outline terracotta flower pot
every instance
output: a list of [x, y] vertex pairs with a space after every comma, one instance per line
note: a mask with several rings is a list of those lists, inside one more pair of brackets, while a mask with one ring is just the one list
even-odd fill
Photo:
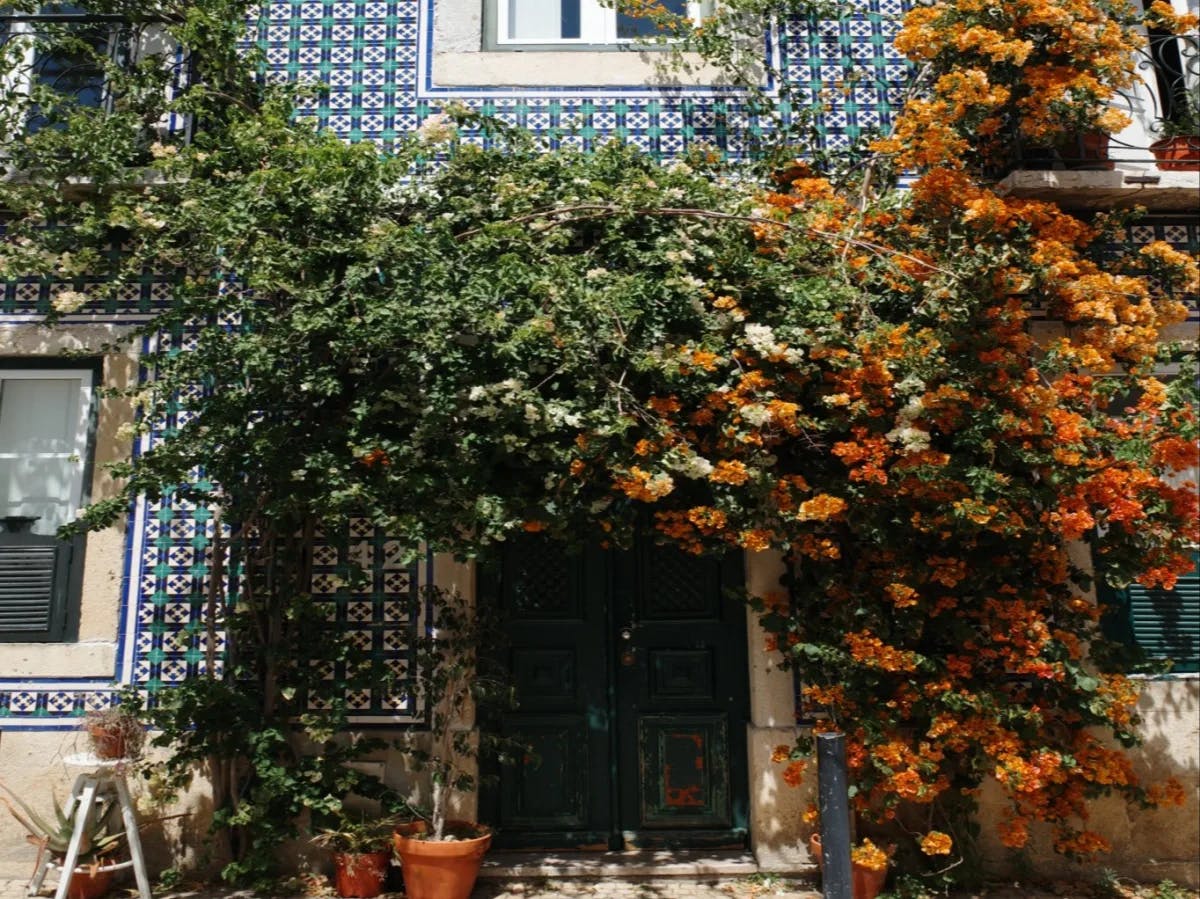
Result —
[[1103, 132], [1093, 131], [1073, 134], [1056, 148], [1068, 169], [1081, 170], [1112, 170], [1115, 163], [1108, 158], [1110, 136]]
[[[888, 873], [887, 868], [877, 869], [852, 861], [851, 866], [851, 882], [853, 899], [874, 899], [883, 889]], [[809, 837], [810, 852], [816, 859], [819, 867], [823, 870], [823, 856], [821, 839], [819, 834], [815, 833]]]
[[1176, 171], [1200, 171], [1200, 135], [1176, 135], [1151, 143], [1150, 148], [1156, 159], [1158, 169]]
[[126, 757], [127, 742], [126, 735], [123, 729], [102, 724], [88, 724], [87, 729], [91, 743], [96, 756], [103, 759], [120, 759]]
[[490, 845], [492, 837], [488, 830], [463, 822], [448, 822], [446, 829], [480, 833], [479, 836], [449, 841], [432, 841], [418, 838], [430, 830], [426, 822], [420, 821], [398, 826], [393, 835], [395, 849], [401, 860], [407, 899], [468, 899], [476, 880], [483, 856]]
[[72, 875], [67, 894], [68, 899], [98, 899], [110, 891], [114, 875], [112, 870], [94, 868], [87, 866], [76, 867]]
[[360, 899], [371, 899], [382, 892], [387, 875], [391, 852], [386, 850], [369, 853], [334, 853], [333, 858], [335, 866], [335, 886], [339, 896]]

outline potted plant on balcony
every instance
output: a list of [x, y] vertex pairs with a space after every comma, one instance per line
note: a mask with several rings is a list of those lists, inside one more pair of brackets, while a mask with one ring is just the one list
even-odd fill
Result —
[[482, 859], [491, 842], [491, 829], [477, 823], [447, 818], [453, 796], [474, 791], [477, 785], [476, 771], [481, 753], [498, 748], [499, 741], [465, 726], [470, 714], [482, 705], [512, 704], [512, 691], [502, 678], [487, 670], [492, 635], [498, 632], [486, 615], [469, 606], [459, 594], [431, 588], [423, 593], [433, 625], [414, 642], [415, 657], [408, 688], [427, 709], [429, 731], [409, 733], [400, 745], [415, 771], [429, 773], [431, 785], [430, 812], [397, 826], [393, 836], [408, 899], [466, 899], [473, 888]]
[[334, 882], [338, 896], [371, 899], [382, 892], [392, 854], [391, 847], [392, 819], [355, 819], [343, 814], [333, 826], [321, 830], [312, 840], [313, 844], [332, 850], [335, 869]]
[[144, 708], [142, 698], [136, 687], [127, 684], [117, 692], [116, 701], [107, 708], [89, 711], [84, 718], [82, 726], [87, 733], [92, 751], [99, 759], [135, 759], [140, 756], [145, 736], [144, 726], [141, 717]]
[[[115, 872], [125, 865], [117, 865], [116, 857], [125, 844], [125, 833], [110, 830], [114, 801], [110, 798], [98, 804], [88, 821], [88, 827], [83, 833], [79, 854], [68, 889], [68, 899], [97, 899], [110, 891]], [[74, 817], [66, 817], [57, 800], [53, 798], [54, 813], [51, 819], [45, 818], [7, 787], [0, 785], [11, 799], [0, 798], [14, 818], [28, 831], [27, 840], [39, 849], [35, 869], [40, 871], [44, 853], [49, 853], [52, 861], [60, 865], [67, 852], [75, 825]]]
[[1150, 148], [1156, 159], [1158, 168], [1170, 171], [1200, 171], [1200, 91], [1192, 91], [1172, 117], [1161, 121], [1162, 138], [1151, 144]]

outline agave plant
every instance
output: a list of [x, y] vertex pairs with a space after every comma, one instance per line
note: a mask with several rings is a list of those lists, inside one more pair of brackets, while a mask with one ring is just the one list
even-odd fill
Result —
[[[66, 854], [75, 826], [75, 820], [65, 814], [56, 797], [52, 795], [53, 819], [47, 819], [31, 807], [4, 784], [0, 787], [13, 801], [0, 796], [0, 800], [19, 823], [28, 830], [27, 840], [53, 856], [61, 857]], [[113, 854], [121, 847], [125, 837], [123, 831], [109, 832], [109, 818], [115, 800], [108, 798], [98, 804], [99, 808], [90, 818], [82, 837], [78, 860], [78, 864], [93, 864], [104, 858]]]

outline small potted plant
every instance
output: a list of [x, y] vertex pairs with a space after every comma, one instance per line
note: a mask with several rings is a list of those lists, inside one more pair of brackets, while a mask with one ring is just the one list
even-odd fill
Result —
[[338, 896], [368, 899], [379, 895], [383, 890], [392, 853], [391, 846], [393, 821], [389, 819], [369, 819], [355, 820], [347, 815], [342, 815], [335, 825], [321, 830], [312, 839], [313, 844], [332, 850], [335, 869], [334, 883]]
[[415, 771], [429, 773], [431, 782], [430, 814], [396, 826], [393, 842], [400, 859], [408, 899], [467, 899], [473, 888], [482, 859], [492, 840], [489, 827], [447, 817], [452, 795], [476, 789], [475, 771], [481, 752], [497, 748], [497, 741], [462, 726], [472, 709], [484, 705], [512, 704], [512, 691], [501, 678], [486, 670], [488, 658], [482, 651], [495, 646], [488, 638], [494, 632], [487, 615], [469, 607], [461, 595], [432, 588], [422, 592], [431, 612], [432, 627], [414, 642], [415, 660], [408, 687], [428, 709], [428, 736], [414, 731], [400, 745]]
[[[124, 832], [110, 830], [114, 801], [109, 798], [95, 810], [83, 835], [79, 854], [68, 889], [68, 899], [97, 899], [110, 891], [115, 872], [119, 869], [115, 859], [125, 844]], [[56, 799], [52, 799], [54, 810], [52, 818], [46, 819], [4, 785], [0, 786], [13, 801], [0, 797], [14, 818], [28, 831], [27, 840], [39, 849], [36, 867], [40, 872], [43, 854], [48, 852], [52, 861], [60, 865], [66, 854], [73, 834], [75, 821], [64, 814]]]
[[1158, 168], [1170, 171], [1200, 171], [1200, 92], [1192, 91], [1171, 118], [1161, 120], [1162, 138], [1151, 144], [1150, 148], [1156, 159]]
[[136, 687], [127, 684], [117, 692], [115, 702], [107, 708], [89, 711], [85, 716], [82, 727], [88, 734], [91, 749], [99, 759], [134, 759], [140, 756], [145, 737], [145, 731], [141, 718], [144, 706], [141, 696]]
[[[886, 880], [892, 852], [895, 848], [882, 849], [867, 837], [851, 847], [851, 882], [853, 899], [874, 899], [882, 890]], [[809, 839], [810, 852], [816, 859], [819, 867], [823, 869], [824, 863], [821, 838], [819, 833], [813, 833]]]

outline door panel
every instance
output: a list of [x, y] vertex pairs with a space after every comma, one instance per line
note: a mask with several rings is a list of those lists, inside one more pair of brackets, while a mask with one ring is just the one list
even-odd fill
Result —
[[732, 826], [729, 791], [728, 736], [725, 715], [704, 716], [666, 715], [662, 716], [646, 715], [639, 718], [639, 756], [645, 761], [638, 823], [641, 828], [685, 828], [726, 829]]
[[629, 552], [607, 552], [594, 547], [574, 555], [540, 538], [523, 538], [509, 545], [500, 564], [480, 575], [481, 594], [500, 604], [509, 638], [507, 659], [521, 705], [495, 726], [530, 746], [520, 764], [498, 769], [499, 789], [485, 789], [480, 804], [484, 819], [497, 827], [496, 845], [514, 848], [622, 848], [634, 846], [744, 846], [746, 835], [746, 771], [744, 729], [747, 701], [744, 606], [725, 592], [741, 584], [741, 555], [721, 559], [699, 558], [648, 543]]
[[621, 646], [616, 674], [620, 802], [619, 821], [625, 846], [743, 846], [746, 838], [746, 765], [744, 731], [748, 691], [744, 604], [727, 594], [743, 584], [743, 556], [698, 557], [670, 547], [646, 543], [616, 558], [614, 609], [623, 623], [618, 630]]
[[611, 763], [607, 654], [606, 650], [608, 574], [605, 555], [596, 548], [572, 555], [538, 538], [523, 537], [511, 542], [498, 566], [480, 572], [481, 597], [499, 604], [507, 635], [507, 666], [519, 698], [519, 707], [494, 724], [496, 731], [529, 747], [519, 763], [487, 772], [500, 779], [498, 789], [485, 787], [481, 799], [481, 818], [498, 828], [497, 841], [513, 848], [607, 848], [612, 824]]
[[[589, 763], [587, 721], [577, 716], [543, 716], [535, 720], [525, 720], [518, 726], [519, 738], [529, 747], [525, 759], [502, 780], [502, 802], [506, 812], [505, 823], [513, 829], [564, 831], [589, 829], [589, 797], [587, 772]], [[546, 790], [547, 783], [561, 785], [560, 789]]]

